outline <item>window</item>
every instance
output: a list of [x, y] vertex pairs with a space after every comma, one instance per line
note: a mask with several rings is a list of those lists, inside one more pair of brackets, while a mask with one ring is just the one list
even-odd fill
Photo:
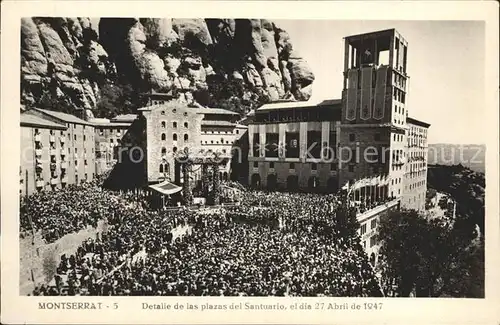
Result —
[[173, 122], [173, 128], [177, 128], [177, 122]]
[[222, 145], [224, 142], [223, 138], [222, 137], [220, 141]]
[[177, 147], [173, 147], [173, 151], [174, 153], [177, 152]]
[[329, 165], [331, 166], [330, 167], [332, 171], [337, 169], [337, 164], [333, 163]]
[[371, 221], [371, 229], [373, 229], [377, 227], [377, 219], [375, 219]]
[[258, 168], [258, 162], [254, 162], [253, 165], [254, 168]]
[[167, 151], [165, 147], [164, 146], [161, 150], [161, 154], [164, 155], [165, 155]]
[[375, 236], [371, 236], [370, 239], [370, 247], [374, 247], [372, 246], [376, 245], [376, 238]]
[[162, 173], [164, 172], [163, 164], [160, 164], [159, 168], [159, 172]]
[[315, 171], [317, 170], [317, 164], [316, 163], [312, 163], [311, 168], [314, 172]]
[[272, 169], [274, 169], [274, 162], [270, 162], [269, 167]]
[[236, 130], [236, 134], [239, 134], [239, 130]]
[[366, 223], [362, 225], [360, 230], [360, 234], [363, 235], [365, 234], [367, 230], [367, 226]]
[[88, 165], [87, 160], [84, 160], [84, 165], [87, 166]]
[[165, 115], [165, 111], [161, 111], [161, 115]]
[[83, 135], [83, 140], [86, 141], [86, 135]]
[[74, 141], [78, 140], [77, 139], [77, 135], [75, 133], [74, 137]]
[[351, 133], [350, 135], [349, 133], [349, 140], [350, 142], [354, 142], [355, 140], [355, 134]]
[[289, 169], [293, 169], [291, 170], [295, 169], [295, 164], [294, 163], [290, 163], [289, 168]]
[[381, 134], [380, 133], [376, 133], [374, 137], [375, 141], [380, 141], [381, 139]]
[[184, 134], [184, 141], [188, 141], [189, 137], [188, 134]]
[[76, 165], [74, 166], [78, 166], [78, 161], [76, 159], [74, 164]]
[[166, 135], [167, 134], [163, 133], [161, 135], [161, 140], [164, 141], [166, 140]]
[[173, 141], [177, 141], [177, 135], [175, 132], [173, 135]]
[[161, 127], [164, 128], [166, 128], [166, 122], [162, 121], [161, 123]]
[[178, 112], [177, 111], [175, 108], [171, 111], [174, 113]]
[[188, 128], [188, 122], [184, 122], [184, 127], [187, 128]]
[[185, 116], [188, 116], [188, 113], [186, 112], [185, 111], [183, 115]]
[[77, 148], [75, 148], [75, 154], [79, 153], [78, 152]]

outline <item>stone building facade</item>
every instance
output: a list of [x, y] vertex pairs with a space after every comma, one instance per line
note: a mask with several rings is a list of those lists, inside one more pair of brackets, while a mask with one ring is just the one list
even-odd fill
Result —
[[68, 166], [68, 171], [65, 175], [67, 178], [67, 184], [79, 184], [83, 181], [92, 181], [95, 174], [95, 133], [93, 124], [83, 120], [70, 114], [40, 109], [34, 109], [29, 112], [43, 118], [65, 125], [67, 127], [65, 144], [61, 151]]
[[407, 162], [405, 165], [404, 190], [403, 205], [408, 208], [423, 211], [425, 208], [427, 185], [428, 146], [427, 139], [427, 132], [430, 125], [429, 124], [409, 117], [407, 121], [408, 125], [406, 146], [407, 158]]
[[63, 173], [67, 171], [68, 166], [61, 148], [64, 148], [66, 137], [66, 126], [61, 124], [50, 121], [29, 113], [22, 113], [20, 117], [21, 144], [20, 169], [20, 196], [29, 195], [42, 190], [55, 190], [67, 184], [67, 179], [64, 178]]
[[[207, 108], [195, 103], [188, 103], [155, 93], [149, 101], [149, 105], [138, 110], [139, 114], [125, 134], [118, 149], [119, 162], [113, 171], [108, 184], [112, 187], [123, 188], [132, 188], [143, 187], [168, 181], [180, 186], [185, 180], [182, 169], [183, 153], [187, 150], [189, 158], [202, 159], [213, 156], [216, 152], [222, 163], [218, 166], [221, 179], [229, 180], [233, 166], [231, 160], [237, 141], [246, 135], [246, 126], [237, 124], [238, 115], [231, 111], [215, 108]], [[201, 165], [195, 165], [189, 175], [194, 187], [201, 182]], [[122, 179], [124, 174], [133, 175], [127, 185]]]
[[[36, 183], [35, 190], [62, 188], [69, 184], [79, 184], [84, 181], [92, 181], [95, 174], [95, 138], [93, 125], [70, 114], [39, 109], [33, 109], [21, 114], [21, 151], [31, 146], [35, 149], [33, 169], [36, 173], [38, 162], [41, 162], [42, 171], [38, 178], [40, 182]], [[21, 169], [29, 164], [30, 159], [21, 158]], [[33, 188], [29, 185], [21, 194], [30, 194], [34, 192]], [[49, 142], [45, 137], [48, 131]], [[28, 169], [28, 175], [32, 173]], [[46, 181], [42, 185], [42, 180]]]

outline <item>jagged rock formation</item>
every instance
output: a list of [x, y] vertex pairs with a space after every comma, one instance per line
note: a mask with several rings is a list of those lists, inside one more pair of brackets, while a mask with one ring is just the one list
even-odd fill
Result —
[[[57, 106], [52, 109], [67, 111], [78, 109], [102, 113], [102, 109], [111, 106], [133, 106], [138, 104], [132, 95], [150, 91], [171, 93], [182, 100], [188, 101], [195, 100], [204, 105], [216, 106], [245, 111], [266, 102], [284, 100], [307, 100], [311, 95], [314, 75], [306, 62], [292, 45], [289, 35], [271, 21], [255, 19], [212, 19], [104, 18], [96, 21], [85, 18], [23, 18], [21, 29], [21, 55], [22, 105]], [[125, 104], [116, 105], [117, 97], [131, 97]]]

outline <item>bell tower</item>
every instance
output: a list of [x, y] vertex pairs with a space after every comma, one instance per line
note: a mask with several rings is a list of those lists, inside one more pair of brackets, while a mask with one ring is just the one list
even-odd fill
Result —
[[404, 174], [403, 160], [405, 155], [405, 137], [407, 109], [406, 104], [408, 75], [407, 74], [407, 41], [394, 29], [385, 30], [345, 37], [345, 47], [343, 80], [341, 130], [340, 145], [356, 157], [349, 159], [348, 155], [342, 153], [341, 176], [341, 182], [344, 183], [348, 180], [384, 175], [390, 178], [388, 197], [402, 195], [402, 181]]

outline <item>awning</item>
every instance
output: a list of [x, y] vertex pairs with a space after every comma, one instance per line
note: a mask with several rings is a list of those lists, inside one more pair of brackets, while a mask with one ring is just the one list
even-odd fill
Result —
[[182, 188], [174, 184], [167, 181], [157, 184], [148, 186], [150, 188], [161, 193], [165, 195], [170, 195], [178, 192], [182, 190]]

